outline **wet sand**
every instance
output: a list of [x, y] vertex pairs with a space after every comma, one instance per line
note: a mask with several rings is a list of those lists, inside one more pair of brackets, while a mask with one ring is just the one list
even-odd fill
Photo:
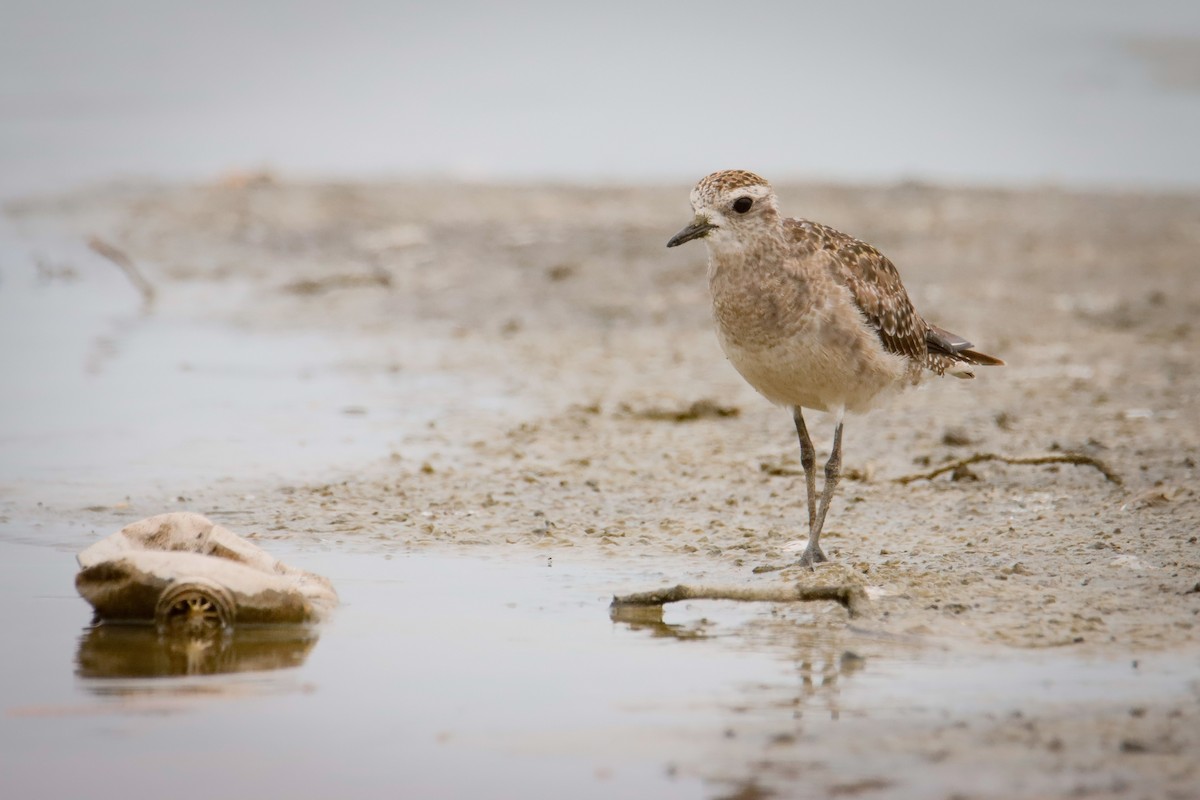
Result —
[[[230, 347], [275, 336], [334, 342], [324, 369], [363, 384], [362, 402], [336, 397], [330, 429], [353, 432], [324, 467], [319, 445], [289, 470], [296, 431], [247, 439], [277, 454], [269, 470], [209, 462], [184, 450], [155, 454], [152, 475], [133, 482], [98, 478], [73, 494], [43, 475], [5, 485], [0, 510], [8, 524], [79, 525], [104, 534], [132, 519], [184, 506], [271, 540], [370, 555], [394, 551], [580, 562], [611, 570], [611, 593], [656, 588], [643, 581], [764, 585], [810, 578], [796, 569], [756, 575], [753, 567], [787, 561], [786, 544], [802, 537], [804, 491], [790, 419], [751, 391], [724, 361], [710, 327], [702, 248], [668, 251], [664, 241], [688, 219], [687, 186], [600, 189], [409, 184], [298, 185], [263, 176], [237, 176], [205, 187], [111, 187], [9, 207], [18, 234], [80, 241], [92, 234], [128, 255], [155, 289], [154, 303], [129, 321], [183, 319], [233, 332]], [[862, 723], [827, 733], [773, 731], [769, 746], [729, 738], [723, 759], [686, 767], [709, 788], [739, 785], [742, 797], [831, 793], [871, 796], [1193, 796], [1200, 780], [1189, 755], [1199, 747], [1200, 693], [1194, 680], [1145, 697], [1118, 680], [1089, 682], [1089, 663], [1132, 672], [1157, 659], [1199, 676], [1200, 562], [1197, 460], [1200, 456], [1200, 288], [1194, 283], [1200, 240], [1200, 196], [956, 189], [907, 184], [879, 187], [779, 186], [783, 209], [837, 226], [877, 245], [897, 263], [917, 307], [931, 320], [1009, 362], [970, 381], [934, 380], [846, 427], [844, 480], [822, 539], [833, 561], [816, 575], [822, 583], [860, 583], [873, 599], [867, 619], [850, 621], [835, 603], [758, 609], [734, 634], [748, 650], [794, 648], [805, 686], [846, 673], [843, 652], [877, 664], [896, 657], [896, 642], [971, 655], [999, 668], [1045, 664], [1060, 686], [1098, 686], [1072, 702], [971, 706], [996, 681], [927, 683], [945, 717], [864, 712]], [[983, 463], [926, 482], [894, 480], [977, 452], [1019, 457], [1080, 452], [1111, 467], [1119, 484], [1090, 466]], [[832, 425], [818, 414], [809, 424], [821, 456], [828, 452]], [[278, 408], [253, 406], [252, 421], [269, 420]], [[50, 266], [48, 283], [75, 280]], [[269, 356], [244, 368], [270, 373]], [[229, 398], [231, 420], [248, 401]], [[175, 369], [197, 369], [183, 352]], [[844, 756], [872, 752], [869, 764]], [[971, 778], [989, 764], [984, 785]]]

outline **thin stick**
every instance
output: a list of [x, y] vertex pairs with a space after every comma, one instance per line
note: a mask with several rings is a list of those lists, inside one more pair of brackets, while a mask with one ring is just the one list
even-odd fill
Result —
[[950, 462], [928, 471], [903, 476], [893, 479], [896, 483], [905, 484], [920, 480], [929, 480], [940, 475], [972, 464], [989, 461], [995, 461], [1012, 465], [1037, 465], [1061, 463], [1089, 466], [1096, 468], [1109, 481], [1118, 485], [1123, 485], [1123, 479], [1104, 462], [1093, 457], [1078, 453], [1053, 454], [1044, 456], [1014, 457], [991, 453], [976, 453], [968, 457]]
[[380, 270], [371, 274], [353, 275], [336, 275], [321, 279], [307, 279], [294, 282], [284, 287], [286, 291], [302, 295], [313, 295], [340, 289], [348, 289], [364, 287], [390, 287], [392, 283], [391, 276], [385, 272]]
[[656, 591], [642, 592], [621, 596], [614, 596], [611, 607], [638, 606], [660, 606], [667, 603], [689, 600], [711, 599], [750, 602], [793, 602], [834, 601], [844, 606], [853, 618], [865, 613], [870, 603], [863, 588], [855, 585], [826, 586], [724, 587], [689, 586], [681, 584]]
[[88, 239], [88, 247], [94, 252], [118, 266], [140, 293], [146, 306], [151, 306], [155, 298], [155, 289], [141, 273], [132, 260], [125, 252], [94, 235]]

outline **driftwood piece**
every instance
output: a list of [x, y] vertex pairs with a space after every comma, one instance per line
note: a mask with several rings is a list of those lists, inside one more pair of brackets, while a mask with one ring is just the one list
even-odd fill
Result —
[[658, 590], [613, 597], [611, 607], [616, 608], [632, 606], [660, 606], [667, 603], [699, 599], [730, 600], [748, 602], [793, 602], [834, 601], [844, 606], [852, 617], [862, 616], [870, 605], [865, 591], [861, 586], [849, 585], [749, 587], [691, 586], [680, 584], [675, 586]]
[[1109, 481], [1118, 485], [1124, 484], [1121, 476], [1099, 459], [1080, 453], [1051, 454], [1042, 456], [1014, 457], [991, 453], [976, 453], [971, 456], [943, 464], [931, 470], [903, 476], [893, 479], [895, 483], [906, 484], [921, 480], [930, 480], [944, 473], [962, 469], [971, 464], [992, 461], [1013, 465], [1038, 465], [1063, 463], [1095, 467]]

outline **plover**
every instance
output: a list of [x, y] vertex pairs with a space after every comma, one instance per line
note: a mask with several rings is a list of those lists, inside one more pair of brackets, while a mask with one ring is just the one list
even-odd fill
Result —
[[[729, 169], [706, 176], [689, 195], [695, 219], [666, 243], [669, 248], [703, 237], [709, 250], [708, 277], [719, 344], [738, 373], [771, 402], [791, 409], [801, 449], [801, 462], [806, 478], [809, 536], [799, 564], [808, 567], [828, 560], [818, 541], [841, 470], [844, 412], [865, 412], [894, 392], [918, 382], [926, 371], [971, 379], [973, 365], [1004, 365], [1000, 359], [975, 351], [971, 342], [927, 322], [914, 308], [893, 263], [872, 246], [820, 223], [780, 215], [776, 195], [767, 181], [751, 172]], [[817, 501], [815, 452], [801, 410], [805, 408], [832, 413], [836, 422], [831, 455], [825, 466], [825, 483]]]

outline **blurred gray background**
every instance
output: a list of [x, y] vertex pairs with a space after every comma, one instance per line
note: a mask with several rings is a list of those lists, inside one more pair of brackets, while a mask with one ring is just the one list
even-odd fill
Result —
[[198, 178], [233, 169], [269, 168], [300, 176], [378, 177], [444, 175], [468, 180], [691, 181], [713, 169], [744, 166], [771, 177], [866, 181], [915, 179], [964, 183], [1058, 183], [1073, 186], [1200, 187], [1200, 3], [1194, 1], [965, 3], [950, 1], [809, 4], [777, 2], [440, 3], [147, 0], [6, 0], [0, 6], [0, 195], [8, 196], [118, 177]]

